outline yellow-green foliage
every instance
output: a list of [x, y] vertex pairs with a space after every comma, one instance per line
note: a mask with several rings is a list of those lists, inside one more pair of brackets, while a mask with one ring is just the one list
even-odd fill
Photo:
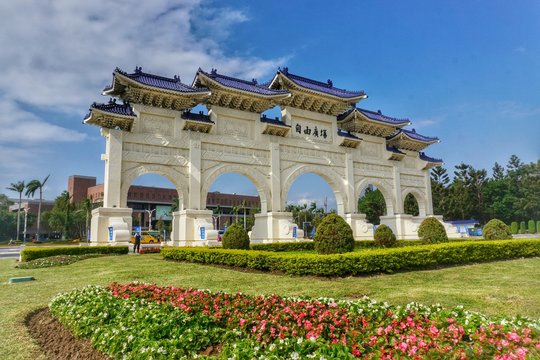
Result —
[[65, 246], [63, 247], [39, 247], [25, 248], [21, 253], [21, 257], [22, 261], [28, 261], [40, 258], [62, 255], [72, 255], [95, 254], [115, 254], [119, 255], [123, 254], [127, 254], [129, 250], [129, 246]]
[[395, 247], [397, 244], [396, 237], [392, 231], [387, 225], [382, 224], [377, 227], [377, 228], [374, 233], [374, 237], [375, 243], [377, 246], [386, 247]]
[[222, 243], [222, 247], [225, 249], [241, 249], [250, 250], [250, 241], [249, 237], [247, 233], [243, 227], [237, 223], [235, 223], [228, 227], [223, 236]]
[[422, 222], [419, 227], [418, 231], [418, 235], [421, 240], [426, 243], [433, 243], [448, 242], [448, 238], [444, 227], [440, 221], [433, 217], [426, 217]]
[[496, 219], [492, 219], [485, 225], [482, 232], [484, 239], [489, 240], [499, 240], [512, 239], [512, 234], [510, 228], [505, 223], [500, 220]]
[[164, 247], [161, 253], [165, 259], [197, 263], [223, 265], [265, 271], [276, 271], [294, 275], [329, 276], [355, 276], [373, 273], [390, 273], [402, 271], [431, 268], [438, 266], [481, 262], [526, 257], [533, 257], [540, 256], [540, 240], [535, 239], [517, 240], [477, 241], [443, 243], [439, 244], [397, 248], [366, 250], [351, 253], [327, 255], [323, 256], [315, 254], [295, 254], [274, 252], [195, 248], [180, 248]]
[[351, 227], [349, 225], [342, 217], [333, 213], [326, 216], [321, 222], [317, 228], [314, 239], [315, 250], [320, 254], [330, 254], [350, 252], [354, 250], [354, 239]]

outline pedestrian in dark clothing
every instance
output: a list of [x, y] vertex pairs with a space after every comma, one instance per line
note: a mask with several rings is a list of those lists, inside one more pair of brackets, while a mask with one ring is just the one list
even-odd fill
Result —
[[136, 233], [135, 236], [135, 242], [133, 252], [139, 253], [140, 249], [141, 239], [141, 235], [138, 233]]

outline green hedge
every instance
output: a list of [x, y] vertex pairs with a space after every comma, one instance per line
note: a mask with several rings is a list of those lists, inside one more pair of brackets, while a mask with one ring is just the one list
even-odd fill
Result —
[[[314, 245], [313, 241], [307, 240], [307, 241], [289, 242], [277, 243], [255, 244], [250, 245], [252, 250], [275, 252], [304, 251], [314, 251]], [[355, 248], [362, 249], [379, 248], [373, 240], [357, 240], [355, 243]], [[395, 247], [403, 247], [425, 245], [421, 240], [397, 240]], [[476, 239], [463, 238], [459, 239], [450, 239], [449, 242], [464, 242], [479, 241]]]
[[40, 258], [61, 255], [72, 255], [95, 254], [110, 254], [119, 255], [126, 254], [130, 251], [128, 246], [68, 246], [64, 247], [39, 247], [25, 248], [21, 253], [21, 257], [22, 261], [28, 261]]
[[316, 254], [283, 254], [279, 253], [249, 250], [220, 250], [204, 248], [179, 248], [165, 247], [161, 252], [164, 258], [169, 260], [184, 261], [205, 264], [223, 265], [263, 271], [275, 271], [295, 275], [332, 276], [354, 276], [375, 273], [390, 273], [401, 271], [431, 268], [441, 265], [451, 265], [507, 259], [540, 256], [540, 241], [536, 239], [519, 240], [477, 241], [447, 243], [398, 248], [366, 250], [361, 252], [320, 256]]

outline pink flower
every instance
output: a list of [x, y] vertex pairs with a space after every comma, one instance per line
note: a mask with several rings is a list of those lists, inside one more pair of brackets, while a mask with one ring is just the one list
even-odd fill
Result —
[[402, 342], [402, 343], [398, 345], [399, 349], [403, 351], [404, 352], [406, 352], [408, 346], [406, 342]]

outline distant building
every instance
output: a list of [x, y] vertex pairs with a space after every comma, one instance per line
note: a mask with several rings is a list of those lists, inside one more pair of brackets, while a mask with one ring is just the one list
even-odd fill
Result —
[[[133, 210], [134, 225], [139, 224], [144, 228], [148, 228], [148, 221], [150, 215], [153, 228], [155, 229], [156, 222], [161, 219], [166, 222], [172, 221], [171, 207], [178, 196], [176, 189], [133, 185], [129, 188], [127, 200], [127, 206]], [[209, 192], [207, 198], [207, 208], [214, 211], [215, 225], [221, 228], [227, 224], [231, 224], [234, 220], [234, 206], [238, 211], [238, 217], [243, 216], [245, 206], [246, 215], [249, 215], [251, 210], [255, 210], [259, 213], [260, 205], [260, 201], [258, 196], [230, 194], [217, 192]], [[103, 202], [104, 194], [104, 184], [96, 184], [96, 177], [73, 175], [68, 178], [68, 191], [72, 198], [72, 202], [77, 203], [86, 198], [90, 199], [95, 205]]]
[[[21, 203], [21, 212], [20, 237], [21, 240], [24, 235], [25, 216], [27, 218], [26, 239], [34, 239], [37, 231], [37, 217], [39, 205], [39, 199], [24, 199]], [[52, 233], [47, 223], [42, 220], [40, 228], [40, 238], [43, 236], [50, 237], [58, 234], [52, 234]], [[54, 206], [54, 201], [42, 200], [41, 213], [52, 210]], [[18, 199], [9, 199], [15, 203], [9, 206], [9, 211], [17, 213], [18, 209]], [[31, 220], [26, 216], [31, 215]]]

